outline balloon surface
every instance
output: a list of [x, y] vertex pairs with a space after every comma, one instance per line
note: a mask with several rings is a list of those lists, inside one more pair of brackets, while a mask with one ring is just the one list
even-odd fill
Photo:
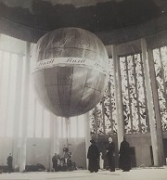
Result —
[[70, 117], [80, 115], [85, 113], [94, 108], [96, 104], [100, 101], [103, 96], [104, 91], [107, 77], [108, 67], [108, 56], [105, 48], [102, 42], [93, 34], [85, 30], [77, 28], [62, 28], [48, 33], [41, 37], [37, 44], [36, 55], [36, 61], [34, 70], [32, 76], [33, 74], [35, 88], [37, 95], [44, 106], [56, 115], [66, 117]]

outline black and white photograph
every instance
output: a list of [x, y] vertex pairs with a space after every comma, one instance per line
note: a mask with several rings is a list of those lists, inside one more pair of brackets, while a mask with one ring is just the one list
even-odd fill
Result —
[[0, 0], [0, 180], [138, 180], [167, 180], [167, 175], [167, 0]]

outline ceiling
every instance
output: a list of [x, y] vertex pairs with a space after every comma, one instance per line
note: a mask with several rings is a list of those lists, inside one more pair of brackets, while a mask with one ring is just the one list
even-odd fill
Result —
[[[136, 26], [161, 16], [166, 13], [167, 9], [167, 0], [0, 0], [0, 23], [8, 20], [8, 25], [6, 28], [0, 27], [0, 31], [7, 34], [13, 33], [13, 36], [15, 36], [15, 32], [11, 32], [10, 28], [14, 23], [27, 29], [31, 29], [45, 32], [64, 27], [76, 27], [86, 29], [92, 32], [97, 33], [102, 33], [109, 32], [121, 29], [128, 27]], [[4, 26], [3, 22], [2, 25], [1, 26]]]

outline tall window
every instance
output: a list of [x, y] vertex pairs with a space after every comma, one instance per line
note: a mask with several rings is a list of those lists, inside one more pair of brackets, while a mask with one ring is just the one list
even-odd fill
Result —
[[[25, 48], [26, 42], [17, 39], [1, 34], [0, 39], [0, 137], [13, 137], [14, 133], [15, 123], [17, 123], [16, 127], [19, 131], [17, 136], [21, 136], [22, 128], [22, 122], [24, 121], [23, 116], [23, 105], [24, 99], [23, 95], [24, 89], [23, 85], [25, 80]], [[28, 111], [27, 133], [27, 137], [46, 138], [50, 138], [50, 112], [43, 107], [36, 97], [33, 87], [33, 80], [31, 74], [33, 70], [34, 64], [33, 57], [33, 53], [35, 45], [31, 43], [31, 50], [30, 77], [29, 98], [29, 102], [27, 111]], [[74, 117], [70, 118], [70, 122], [71, 137], [84, 137], [84, 119], [83, 115], [78, 117]], [[57, 117], [59, 126], [58, 131], [59, 137], [66, 137], [66, 127], [65, 118]], [[20, 88], [16, 87], [20, 84]], [[19, 93], [15, 92], [18, 91]]]

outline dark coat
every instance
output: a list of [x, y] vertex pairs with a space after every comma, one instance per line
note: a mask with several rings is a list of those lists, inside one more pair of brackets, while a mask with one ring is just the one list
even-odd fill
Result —
[[115, 146], [114, 142], [110, 142], [112, 143], [108, 143], [106, 150], [107, 150], [106, 156], [108, 161], [108, 164], [110, 171], [115, 171]]
[[58, 156], [56, 155], [55, 154], [52, 158], [53, 167], [56, 171], [58, 160]]
[[119, 154], [120, 152], [119, 166], [122, 170], [127, 171], [129, 171], [131, 169], [130, 154], [130, 148], [129, 143], [125, 140], [123, 141], [122, 142], [120, 146], [120, 150]]
[[88, 166], [89, 171], [93, 172], [97, 172], [99, 168], [99, 151], [96, 145], [95, 144], [91, 144], [89, 147], [87, 155], [87, 157], [89, 160], [89, 168]]
[[12, 166], [13, 160], [12, 156], [8, 156], [7, 161], [8, 166]]
[[12, 171], [13, 157], [12, 156], [8, 156], [7, 161], [8, 168], [8, 172], [12, 172]]

